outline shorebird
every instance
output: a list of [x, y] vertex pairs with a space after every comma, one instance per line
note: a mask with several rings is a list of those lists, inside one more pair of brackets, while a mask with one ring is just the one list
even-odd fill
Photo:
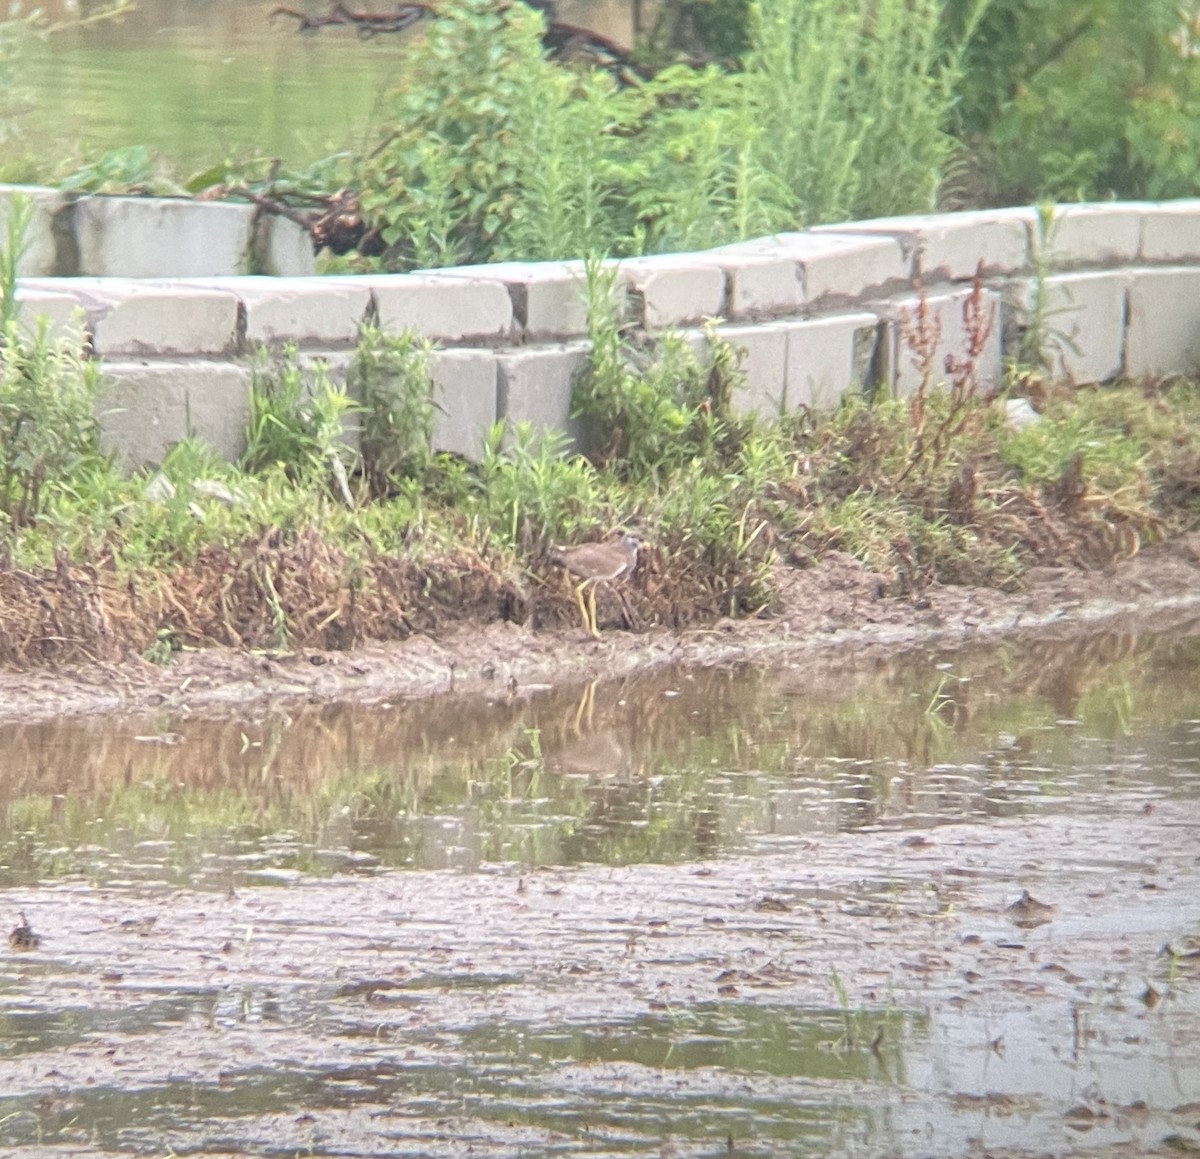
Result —
[[20, 924], [13, 928], [9, 935], [9, 944], [15, 950], [33, 950], [38, 948], [41, 940], [40, 935], [36, 934], [25, 915], [22, 911], [20, 915]]
[[[638, 537], [619, 529], [607, 535], [606, 540], [567, 547], [553, 547], [551, 553], [551, 559], [582, 581], [576, 586], [576, 597], [585, 629], [594, 639], [600, 637], [597, 621], [595, 588], [601, 583], [611, 583], [626, 577], [637, 567], [640, 542]], [[585, 590], [588, 596], [586, 605], [584, 597]]]

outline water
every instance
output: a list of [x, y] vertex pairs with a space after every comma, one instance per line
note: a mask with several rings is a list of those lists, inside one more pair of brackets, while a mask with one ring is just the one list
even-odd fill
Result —
[[[294, 18], [269, 16], [278, 4], [240, 0], [134, 0], [133, 10], [121, 19], [66, 29], [41, 40], [26, 40], [16, 76], [24, 110], [12, 123], [20, 136], [6, 143], [0, 159], [0, 174], [13, 179], [48, 178], [91, 164], [109, 150], [147, 145], [164, 168], [180, 179], [208, 171], [223, 160], [278, 159], [297, 169], [341, 151], [364, 151], [378, 142], [386, 115], [387, 95], [403, 72], [406, 59], [424, 28], [360, 40], [349, 27], [327, 27], [314, 34], [298, 35]], [[630, 10], [625, 0], [561, 0], [561, 18], [627, 42]], [[300, 0], [284, 6], [312, 14], [328, 12], [333, 0]], [[61, 22], [72, 7], [66, 0], [36, 5]], [[392, 5], [349, 4], [352, 11], [389, 11]]]
[[[24, 913], [44, 941], [34, 952], [11, 952], [0, 972], [0, 1145], [7, 1154], [489, 1155], [953, 1155], [985, 1147], [1021, 1155], [1123, 1147], [1149, 1152], [1199, 1145], [1200, 933], [1200, 634], [1193, 628], [1159, 639], [1117, 635], [893, 657], [865, 668], [692, 671], [490, 703], [252, 711], [226, 721], [166, 715], [0, 729], [0, 888], [7, 913]], [[1021, 925], [1007, 908], [1024, 889], [1053, 908], [1042, 925]]]
[[674, 863], [768, 849], [813, 835], [878, 828], [911, 829], [971, 819], [1107, 810], [1114, 790], [1152, 800], [1164, 794], [1192, 800], [1200, 791], [1200, 641], [1187, 635], [1153, 642], [1115, 636], [1041, 647], [1027, 641], [981, 652], [908, 656], [836, 675], [814, 688], [805, 664], [772, 672], [753, 668], [687, 672], [493, 702], [464, 714], [458, 706], [401, 705], [370, 709], [323, 705], [292, 713], [261, 708], [222, 721], [169, 715], [0, 727], [3, 766], [0, 884], [14, 885], [73, 874], [104, 885], [127, 880], [217, 889], [288, 873], [375, 872], [381, 868], [476, 869], [487, 862], [525, 865]]
[[268, 19], [273, 5], [222, 0], [138, 0], [134, 12], [118, 21], [67, 30], [27, 44], [17, 80], [32, 99], [16, 124], [21, 134], [5, 164], [24, 158], [39, 168], [53, 171], [92, 161], [108, 150], [135, 145], [148, 145], [165, 164], [183, 178], [228, 158], [278, 157], [298, 167], [341, 150], [361, 147], [371, 134], [384, 97], [402, 65], [410, 34], [360, 41], [346, 29], [327, 29], [316, 35], [297, 35], [289, 18]]

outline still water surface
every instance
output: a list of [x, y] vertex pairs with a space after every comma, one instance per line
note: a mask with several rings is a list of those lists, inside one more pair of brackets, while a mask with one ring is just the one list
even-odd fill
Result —
[[[0, 906], [25, 913], [45, 941], [0, 969], [0, 1142], [10, 1154], [517, 1155], [956, 1155], [985, 1145], [1027, 1154], [1130, 1145], [1150, 1149], [1200, 1145], [1200, 974], [1187, 950], [1200, 930], [1200, 626], [1161, 638], [1117, 636], [899, 657], [814, 678], [811, 666], [683, 672], [566, 692], [535, 691], [466, 710], [462, 703], [258, 711], [220, 722], [176, 714], [0, 729]], [[1024, 887], [1057, 907], [1041, 927], [1018, 927], [1005, 909]]]
[[[209, 170], [224, 160], [281, 159], [290, 168], [300, 168], [336, 153], [372, 148], [383, 134], [388, 95], [401, 75], [413, 42], [425, 34], [424, 24], [402, 33], [359, 39], [349, 27], [327, 27], [314, 34], [297, 34], [297, 21], [287, 16], [270, 17], [276, 0], [133, 0], [131, 11], [116, 20], [69, 28], [41, 40], [26, 39], [16, 75], [21, 113], [12, 124], [20, 135], [8, 141], [0, 123], [0, 171], [12, 178], [59, 175], [93, 163], [108, 150], [146, 145], [178, 180]], [[559, 17], [627, 42], [631, 8], [628, 0], [558, 0]], [[16, 0], [14, 12], [39, 7], [61, 22], [70, 6], [67, 0], [50, 0], [45, 4]], [[329, 12], [333, 0], [297, 0], [284, 6], [312, 14]], [[395, 4], [353, 2], [352, 11], [389, 12]]]
[[[227, 158], [282, 157], [290, 166], [301, 166], [341, 150], [362, 147], [375, 127], [380, 103], [403, 64], [405, 37], [382, 36], [363, 42], [346, 29], [327, 29], [316, 35], [296, 35], [294, 20], [268, 17], [275, 4], [237, 0], [137, 0], [133, 11], [119, 20], [58, 32], [48, 39], [26, 43], [17, 79], [29, 102], [16, 124], [22, 135], [9, 144], [5, 164], [24, 158], [43, 169], [56, 170], [92, 161], [111, 148], [146, 145], [183, 178]], [[329, 6], [312, 3], [312, 12]]]
[[150, 881], [215, 889], [299, 873], [374, 872], [382, 868], [473, 869], [492, 861], [528, 866], [687, 861], [773, 848], [808, 835], [878, 828], [913, 828], [971, 819], [1107, 809], [1111, 792], [1200, 799], [1200, 633], [1158, 639], [1112, 636], [1040, 646], [1028, 641], [976, 652], [907, 656], [833, 674], [815, 686], [804, 664], [773, 671], [753, 668], [684, 672], [570, 691], [536, 690], [464, 711], [460, 705], [317, 706], [297, 711], [262, 709], [220, 721], [183, 715], [1, 726], [0, 885], [16, 885], [69, 874], [108, 886]]

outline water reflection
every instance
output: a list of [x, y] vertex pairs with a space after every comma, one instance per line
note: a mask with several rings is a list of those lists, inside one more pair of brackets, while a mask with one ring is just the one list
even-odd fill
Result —
[[[1163, 1118], [1132, 1096], [1144, 1087], [1137, 1052], [1103, 1050], [1100, 1070], [1071, 1068], [1049, 1055], [1017, 1062], [986, 1046], [989, 1025], [947, 1017], [957, 1042], [928, 1017], [892, 1009], [874, 1012], [770, 1004], [711, 1004], [628, 1020], [502, 1021], [435, 1031], [381, 1024], [377, 1014], [349, 1009], [340, 1025], [312, 1010], [291, 1009], [291, 1025], [252, 1024], [253, 995], [233, 995], [226, 1005], [243, 1004], [219, 1036], [212, 1033], [211, 998], [197, 994], [190, 1012], [183, 997], [177, 1012], [197, 1043], [193, 1056], [176, 1062], [174, 1081], [86, 1083], [36, 1101], [0, 1092], [0, 1139], [17, 1150], [86, 1144], [89, 1153], [161, 1154], [167, 1144], [183, 1153], [397, 1156], [459, 1155], [548, 1157], [559, 1155], [776, 1156], [966, 1154], [998, 1147], [1015, 1155], [1069, 1151], [1056, 1099], [1093, 1099], [1083, 1081], [1099, 1073], [1112, 1111], [1075, 1125], [1095, 1147], [1117, 1146], [1141, 1153], [1162, 1135]], [[1013, 1050], [1038, 1040], [1044, 1028], [1008, 1023]], [[1179, 1098], [1195, 1093], [1195, 1083], [1181, 1072]], [[944, 1067], [946, 1050], [953, 1049], [954, 1070]], [[1024, 1087], [1035, 1075], [1044, 1085]]]
[[[122, 19], [61, 31], [50, 38], [25, 42], [16, 77], [24, 111], [14, 120], [19, 136], [8, 143], [0, 167], [17, 167], [9, 176], [23, 180], [22, 159], [42, 173], [93, 161], [107, 150], [134, 145], [148, 145], [186, 177], [226, 158], [279, 157], [298, 167], [342, 150], [372, 147], [387, 96], [413, 39], [424, 34], [420, 26], [402, 34], [359, 40], [349, 28], [327, 28], [318, 35], [297, 35], [293, 19], [269, 17], [275, 2], [247, 3], [242, 0], [138, 0]], [[627, 41], [630, 15], [628, 0], [560, 0], [560, 17]], [[81, 6], [56, 0], [47, 5], [17, 0], [13, 13], [48, 7], [51, 19], [62, 20]], [[328, 0], [296, 0], [294, 7], [314, 12], [329, 10]], [[372, 6], [350, 4], [356, 12]]]
[[17, 82], [32, 98], [16, 126], [23, 132], [5, 161], [27, 155], [51, 169], [71, 159], [91, 160], [108, 149], [138, 144], [149, 146], [188, 174], [230, 156], [281, 156], [293, 164], [307, 163], [364, 140], [374, 111], [401, 61], [404, 46], [400, 38], [384, 37], [365, 43], [348, 36], [297, 37], [289, 24], [269, 21], [270, 5], [214, 2], [207, 0], [140, 0], [123, 19], [57, 33], [47, 40], [27, 43], [21, 59]]
[[286, 882], [296, 873], [374, 873], [380, 866], [467, 869], [494, 861], [538, 865], [704, 860], [831, 832], [880, 827], [910, 828], [1035, 811], [1104, 810], [1112, 792], [1200, 794], [1200, 635], [1189, 631], [1162, 640], [1112, 636], [1040, 645], [1023, 640], [988, 650], [897, 656], [849, 671], [807, 662], [772, 671], [751, 668], [690, 672], [493, 701], [464, 713], [461, 703], [374, 707], [313, 706], [294, 713], [262, 708], [221, 722], [174, 715], [0, 727], [0, 886], [78, 875], [109, 885], [190, 884], [223, 891], [242, 883]]

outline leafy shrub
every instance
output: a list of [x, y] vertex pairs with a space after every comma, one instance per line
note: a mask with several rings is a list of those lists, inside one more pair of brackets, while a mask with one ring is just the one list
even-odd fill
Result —
[[545, 94], [547, 107], [555, 100], [540, 40], [541, 17], [522, 4], [502, 13], [488, 0], [463, 0], [430, 25], [426, 39], [408, 51], [404, 78], [391, 106], [392, 130], [359, 173], [362, 210], [381, 224], [391, 266], [403, 268], [447, 265], [490, 258], [502, 229], [511, 222], [520, 172], [514, 156], [516, 110]]
[[303, 363], [292, 347], [276, 358], [263, 351], [252, 370], [250, 420], [242, 466], [248, 472], [262, 472], [281, 464], [294, 480], [305, 484], [332, 477], [346, 499], [344, 456], [349, 453], [345, 438], [345, 418], [359, 408], [345, 391], [331, 381], [326, 364], [319, 360]]
[[51, 339], [43, 323], [31, 337], [22, 332], [15, 317], [7, 319], [0, 334], [0, 515], [15, 528], [31, 524], [49, 507], [54, 496], [73, 486], [81, 475], [104, 464], [94, 410], [102, 379], [98, 364], [82, 358], [79, 339]]
[[[1107, 197], [1173, 197], [1193, 194], [1200, 183], [1197, 119], [1200, 108], [1200, 29], [1175, 0], [1148, 0], [1132, 5], [1120, 0], [1077, 0], [1067, 5], [1048, 0], [992, 0], [966, 53], [955, 127], [970, 148], [985, 155], [990, 172], [976, 197], [993, 202], [1017, 203], [1045, 197], [1067, 200]], [[948, 0], [951, 27], [969, 7], [969, 0]]]
[[363, 327], [347, 381], [351, 392], [363, 401], [362, 458], [373, 496], [386, 495], [397, 479], [416, 476], [428, 465], [431, 455], [431, 441], [435, 410], [428, 364], [434, 345], [411, 330], [392, 337], [373, 327]]
[[355, 174], [362, 206], [388, 247], [383, 264], [399, 269], [513, 258], [537, 259], [706, 247], [818, 221], [929, 208], [952, 145], [947, 133], [962, 51], [937, 36], [944, 0], [877, 0], [865, 11], [842, 0], [759, 0], [752, 8], [751, 47], [737, 71], [670, 67], [644, 83], [622, 88], [607, 73], [553, 63], [544, 56], [542, 15], [522, 4], [501, 8], [491, 0], [456, 0], [430, 25], [426, 40], [410, 47], [403, 79], [390, 107], [388, 135]]

